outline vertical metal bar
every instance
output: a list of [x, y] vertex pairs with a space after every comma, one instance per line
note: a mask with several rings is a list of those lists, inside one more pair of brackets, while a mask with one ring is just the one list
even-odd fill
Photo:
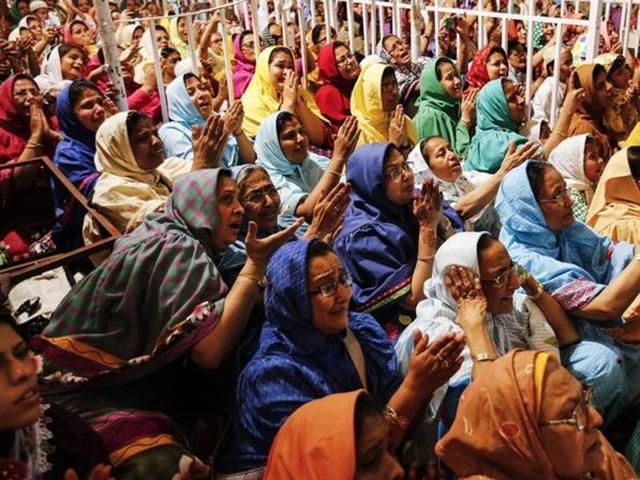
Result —
[[398, 0], [392, 0], [392, 33], [402, 39], [401, 25], [398, 13]]
[[434, 24], [435, 46], [435, 50], [434, 57], [440, 57], [440, 43], [439, 39], [440, 25], [440, 10], [439, 12], [440, 4], [440, 0], [435, 0], [434, 3], [435, 10], [434, 13]]
[[222, 20], [219, 25], [219, 29], [222, 36], [223, 56], [224, 56], [225, 70], [228, 92], [228, 102], [230, 106], [235, 98], [233, 87], [233, 77], [231, 61], [231, 53], [229, 50], [227, 41], [226, 16], [224, 7], [221, 11], [221, 16]]
[[330, 15], [329, 2], [332, 0], [323, 0], [324, 14], [325, 28], [329, 28], [330, 24]]
[[111, 82], [118, 88], [118, 94], [117, 103], [121, 111], [128, 110], [126, 91], [122, 75], [120, 60], [119, 58], [120, 54], [115, 38], [109, 5], [107, 0], [95, 0], [96, 18], [99, 30], [103, 43], [103, 51], [108, 69], [107, 73]]
[[364, 51], [367, 56], [371, 54], [370, 43], [370, 32], [368, 23], [369, 19], [369, 15], [368, 13], [367, 6], [364, 0], [359, 0], [362, 7], [362, 26], [364, 47]]
[[162, 72], [161, 64], [161, 60], [158, 48], [155, 32], [156, 25], [155, 20], [151, 19], [149, 27], [151, 31], [151, 37], [154, 61], [155, 65], [154, 66], [156, 74], [157, 89], [160, 99], [162, 119], [164, 124], [169, 121], [167, 101]]
[[525, 94], [527, 109], [527, 113], [529, 111], [531, 100], [532, 72], [533, 74], [533, 20], [531, 19], [535, 12], [535, 0], [529, 0], [528, 3], [530, 19], [528, 22], [527, 35], [527, 66], [526, 83]]
[[[484, 19], [483, 15], [478, 15], [477, 25], [478, 41], [478, 50], [482, 49], [486, 42], [485, 43]], [[479, 0], [477, 6], [478, 12], [483, 13], [483, 1]]]
[[558, 102], [562, 99], [559, 99], [557, 93], [560, 74], [560, 60], [562, 45], [562, 25], [557, 24], [556, 27], [556, 37], [554, 49], [555, 49], [554, 56], [554, 68], [553, 75], [554, 81], [552, 93], [552, 99], [550, 123], [550, 127], [553, 128], [557, 119], [556, 117], [556, 113]]
[[[316, 10], [316, 0], [310, 0], [311, 20], [312, 28], [316, 26], [317, 25]], [[306, 30], [306, 29], [301, 32], [302, 35]]]
[[377, 13], [376, 4], [375, 0], [371, 0], [371, 15], [370, 19], [371, 39], [371, 52], [374, 53], [376, 52], [376, 43], [377, 45], [376, 37], [377, 33], [376, 32]]
[[590, 5], [590, 10], [589, 19], [590, 25], [588, 30], [587, 43], [587, 62], [591, 62], [598, 55], [600, 31], [600, 13], [602, 10], [602, 0], [591, 0]]
[[379, 7], [378, 5], [379, 33], [379, 38], [382, 39], [385, 35], [385, 29], [384, 31], [385, 23], [385, 9], [381, 4]]
[[609, 0], [605, 0], [605, 6], [604, 21], [608, 21], [610, 17], [611, 3], [611, 1]]
[[628, 50], [630, 29], [631, 17], [632, 14], [633, 0], [628, 0], [623, 7], [623, 14], [622, 18], [624, 21], [624, 34], [622, 34], [623, 54], [626, 58]]
[[256, 63], [261, 49], [258, 23], [257, 4], [257, 0], [250, 0], [250, 5], [252, 26], [253, 34]]
[[308, 82], [307, 75], [308, 71], [307, 64], [307, 48], [305, 31], [304, 24], [305, 22], [303, 13], [299, 4], [298, 3], [297, 8], [298, 25], [300, 29], [301, 52], [302, 66], [302, 84], [305, 89], [309, 88], [308, 87]]
[[411, 36], [411, 58], [414, 63], [420, 55], [420, 33], [417, 28], [417, 19], [414, 15], [414, 10], [417, 14], [422, 15], [420, 3], [420, 0], [411, 0], [410, 20]]
[[350, 49], [352, 54], [355, 53], [355, 36], [354, 19], [353, 4], [353, 0], [346, 0], [348, 30], [349, 40]]
[[197, 73], [198, 69], [198, 57], [197, 57], [195, 41], [193, 24], [192, 15], [187, 13], [186, 18], [188, 38], [189, 48], [189, 53], [192, 63], [194, 72]]

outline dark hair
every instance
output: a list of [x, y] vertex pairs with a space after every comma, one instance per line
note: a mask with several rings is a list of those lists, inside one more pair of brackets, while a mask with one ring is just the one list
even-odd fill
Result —
[[598, 153], [601, 154], [603, 153], [603, 146], [601, 142], [596, 138], [590, 135], [587, 135], [585, 142], [585, 150], [587, 146], [596, 146], [598, 149]]
[[127, 115], [126, 122], [127, 134], [131, 143], [131, 138], [133, 137], [135, 132], [141, 123], [146, 120], [153, 123], [150, 117], [147, 115], [138, 111], [132, 110]]
[[294, 63], [294, 59], [291, 52], [287, 47], [281, 46], [277, 46], [275, 47], [274, 47], [270, 54], [268, 62], [269, 66], [272, 63], [273, 59], [277, 53], [282, 53], [282, 52], [286, 53], [291, 59]]
[[367, 394], [361, 394], [358, 399], [355, 406], [354, 419], [355, 441], [357, 446], [364, 432], [364, 423], [367, 418], [377, 418], [384, 419], [383, 409], [370, 394], [366, 393]]
[[334, 253], [332, 247], [322, 240], [314, 239], [309, 245], [308, 249], [307, 258], [307, 263], [313, 258], [320, 257], [326, 255], [330, 253]]
[[286, 124], [297, 119], [295, 115], [290, 112], [286, 111], [281, 111], [277, 117], [276, 122], [276, 129], [278, 138]]
[[82, 20], [78, 18], [75, 19], [70, 22], [69, 26], [69, 30], [70, 32], [74, 24], [79, 24], [84, 25], [88, 30], [88, 27], [86, 23]]
[[627, 157], [629, 165], [630, 170], [633, 177], [636, 181], [640, 181], [640, 146], [630, 146], [627, 150]]
[[10, 311], [5, 304], [0, 304], [0, 325], [5, 324], [11, 327], [17, 332], [18, 330], [17, 322]]
[[167, 58], [175, 53], [180, 54], [180, 53], [177, 49], [170, 47], [165, 47], [160, 50], [160, 54], [162, 58], [167, 59]]
[[65, 43], [60, 45], [58, 51], [59, 57], [61, 59], [74, 49], [79, 51], [83, 55], [85, 63], [88, 59], [88, 55], [85, 49], [79, 45], [73, 44], [69, 44]]
[[490, 57], [495, 53], [501, 53], [506, 61], [508, 59], [508, 55], [507, 54], [501, 46], [494, 46], [490, 51], [488, 55], [487, 56], [487, 63], [489, 58]]
[[495, 242], [499, 242], [499, 239], [491, 233], [485, 233], [481, 235], [481, 236], [477, 244], [477, 256], [479, 257], [483, 251], [487, 249], [491, 244]]
[[626, 60], [624, 56], [620, 55], [618, 55], [612, 64], [607, 75], [607, 79], [610, 79], [612, 74], [617, 70], [624, 66], [626, 64]]
[[507, 47], [507, 52], [509, 53], [513, 50], [517, 49], [518, 48], [523, 49], [523, 46], [516, 40], [512, 40], [508, 42]]
[[[325, 30], [325, 25], [321, 25], [319, 24], [312, 28], [311, 37], [313, 44], [317, 44], [319, 42], [322, 31]], [[330, 27], [329, 29], [330, 33], [329, 36], [330, 38], [331, 34], [336, 35], [336, 30], [332, 27]]]
[[533, 195], [538, 200], [542, 188], [544, 172], [549, 168], [553, 168], [550, 164], [543, 162], [535, 161], [528, 164], [527, 169], [527, 175]]
[[594, 64], [594, 66], [592, 74], [592, 80], [594, 84], [597, 77], [600, 73], [605, 73], [605, 76], [608, 78], [606, 71], [606, 70], [603, 65], [599, 64]]
[[449, 64], [453, 66], [453, 62], [449, 59], [445, 57], [442, 57], [436, 61], [436, 67], [435, 71], [437, 80], [440, 81], [442, 77], [442, 74], [440, 68], [445, 64]]
[[[155, 30], [158, 31], [162, 31], [169, 35], [169, 33], [167, 29], [163, 26], [159, 24], [156, 24], [155, 26]], [[135, 29], [134, 30], [135, 32]]]
[[103, 96], [102, 92], [99, 89], [93, 82], [84, 79], [80, 79], [72, 82], [69, 88], [69, 99], [72, 106], [75, 106], [80, 100], [83, 94], [87, 90], [96, 91], [100, 96]]

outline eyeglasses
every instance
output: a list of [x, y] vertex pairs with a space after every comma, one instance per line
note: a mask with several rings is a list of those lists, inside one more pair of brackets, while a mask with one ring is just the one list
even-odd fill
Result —
[[318, 294], [324, 298], [331, 297], [335, 295], [340, 285], [346, 288], [350, 288], [352, 284], [352, 279], [348, 271], [343, 270], [340, 273], [338, 280], [328, 279], [316, 289], [312, 290], [309, 290], [309, 294], [313, 295]]
[[405, 172], [411, 172], [413, 169], [413, 162], [406, 162], [401, 165], [397, 165], [387, 169], [384, 175], [387, 179], [395, 180], [401, 176]]
[[539, 201], [541, 203], [558, 203], [562, 202], [566, 199], [569, 198], [569, 192], [565, 189], [552, 198], [540, 198]]
[[580, 399], [572, 413], [571, 417], [566, 419], [544, 421], [539, 423], [540, 426], [552, 426], [568, 424], [569, 425], [575, 425], [579, 431], [584, 431], [588, 425], [588, 408], [591, 402], [592, 395], [592, 391], [591, 387], [587, 385], [583, 385]]
[[274, 200], [278, 196], [278, 192], [273, 185], [269, 185], [262, 188], [251, 191], [245, 196], [243, 197], [243, 201], [247, 203], [257, 204], [262, 203], [266, 200], [267, 196]]
[[241, 46], [242, 48], [247, 49], [253, 50], [255, 47], [255, 42], [251, 41], [253, 42], [243, 43]]
[[482, 283], [490, 284], [493, 288], [499, 288], [503, 287], [512, 275], [514, 275], [519, 278], [525, 274], [525, 269], [518, 264], [513, 261], [508, 269], [494, 278], [492, 279], [481, 279]]

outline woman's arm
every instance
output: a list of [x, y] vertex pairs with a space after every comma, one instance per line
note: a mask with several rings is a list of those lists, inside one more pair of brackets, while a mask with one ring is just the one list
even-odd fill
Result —
[[550, 136], [544, 144], [544, 156], [547, 160], [550, 154], [556, 146], [560, 144], [563, 140], [567, 138], [572, 119], [575, 113], [579, 107], [586, 98], [586, 91], [582, 88], [574, 89], [572, 86], [574, 83], [575, 70], [569, 80], [568, 87], [572, 89], [567, 92], [562, 107], [560, 111], [560, 115]]
[[323, 146], [327, 143], [327, 130], [324, 123], [308, 108], [301, 95], [299, 89], [299, 77], [292, 71], [288, 71], [285, 76], [284, 87], [282, 95], [282, 104], [281, 109], [288, 111], [297, 116], [309, 137], [309, 139], [314, 145]]

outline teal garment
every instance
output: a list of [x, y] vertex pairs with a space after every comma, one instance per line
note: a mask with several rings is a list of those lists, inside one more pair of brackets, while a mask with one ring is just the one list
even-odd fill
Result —
[[420, 96], [416, 103], [418, 110], [413, 120], [421, 140], [435, 136], [443, 138], [450, 144], [458, 156], [462, 157], [466, 155], [471, 138], [468, 129], [461, 120], [461, 101], [451, 98], [444, 89], [437, 77], [437, 67], [444, 62], [454, 63], [446, 57], [441, 57], [435, 62], [431, 62], [424, 68], [420, 82]]
[[476, 106], [477, 123], [476, 132], [470, 144], [467, 160], [463, 169], [491, 173], [496, 173], [500, 167], [508, 148], [509, 144], [513, 142], [518, 146], [525, 144], [529, 140], [519, 133], [519, 125], [512, 120], [508, 104], [502, 86], [502, 79], [496, 79], [488, 83], [483, 87], [478, 96]]

